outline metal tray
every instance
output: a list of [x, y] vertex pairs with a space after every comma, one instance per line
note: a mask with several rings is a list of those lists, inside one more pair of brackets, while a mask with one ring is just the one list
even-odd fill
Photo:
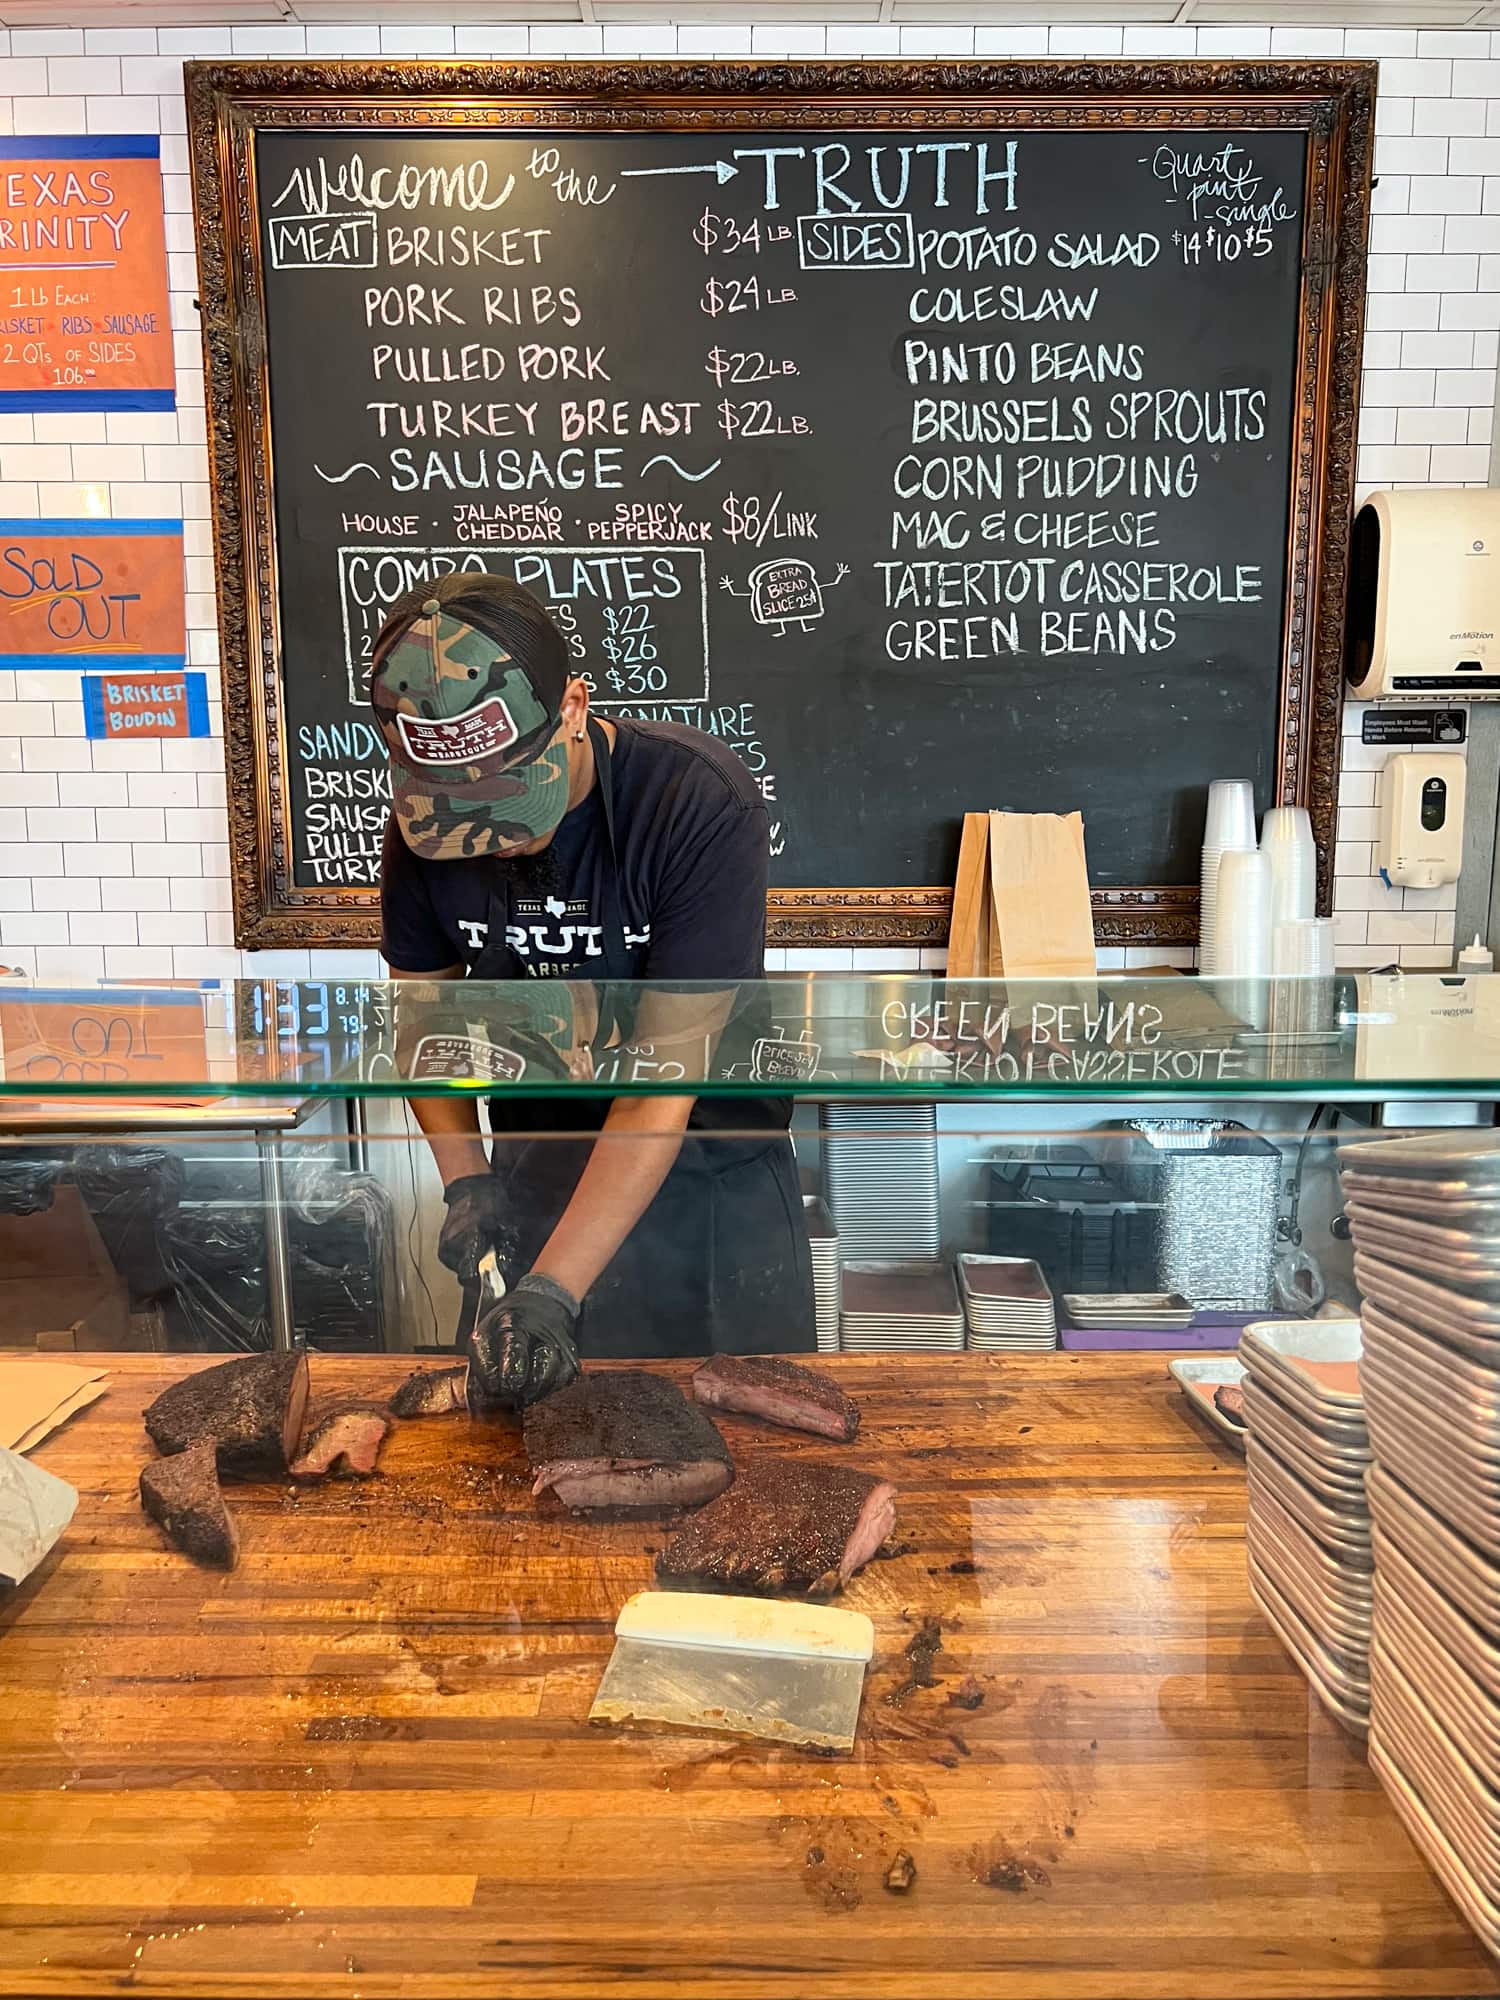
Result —
[[1450, 1599], [1420, 1572], [1398, 1537], [1392, 1535], [1384, 1523], [1377, 1522], [1375, 1536], [1377, 1568], [1376, 1613], [1388, 1592], [1399, 1596], [1409, 1616], [1430, 1636], [1431, 1643], [1456, 1661], [1492, 1699], [1500, 1699], [1500, 1650], [1454, 1606]]
[[1493, 1460], [1500, 1474], [1500, 1407], [1474, 1394], [1463, 1381], [1443, 1367], [1430, 1367], [1420, 1358], [1414, 1359], [1412, 1349], [1386, 1331], [1387, 1323], [1377, 1308], [1370, 1308], [1368, 1362], [1376, 1371], [1377, 1379], [1407, 1395], [1453, 1425], [1470, 1447]]
[[1193, 1302], [1176, 1292], [1127, 1293], [1063, 1293], [1060, 1299], [1071, 1320], [1080, 1327], [1112, 1327], [1121, 1329], [1156, 1330], [1188, 1327], [1197, 1310]]
[[1500, 1502], [1472, 1488], [1466, 1490], [1449, 1478], [1445, 1465], [1440, 1467], [1433, 1458], [1431, 1434], [1425, 1430], [1425, 1420], [1418, 1419], [1415, 1425], [1404, 1409], [1383, 1398], [1372, 1416], [1378, 1463], [1393, 1472], [1409, 1489], [1456, 1528], [1482, 1552], [1493, 1557], [1500, 1553]]
[[1481, 1629], [1500, 1629], [1500, 1567], [1485, 1558], [1444, 1519], [1399, 1483], [1389, 1472], [1377, 1466], [1367, 1481], [1372, 1517], [1419, 1565], [1432, 1587], [1439, 1589]]
[[1500, 1956], [1500, 1911], [1486, 1898], [1380, 1734], [1378, 1720], [1370, 1735], [1369, 1760], [1418, 1850], [1423, 1854], [1482, 1944], [1495, 1956]]
[[1363, 1475], [1371, 1457], [1368, 1442], [1349, 1453], [1309, 1437], [1252, 1375], [1245, 1382], [1246, 1409], [1252, 1435], [1265, 1437], [1302, 1479], [1332, 1501], [1358, 1506], [1363, 1504]]
[[1327, 1677], [1306, 1628], [1268, 1578], [1252, 1563], [1250, 1567], [1251, 1594], [1279, 1640], [1303, 1673], [1313, 1691], [1334, 1719], [1350, 1733], [1361, 1737], [1369, 1733], [1368, 1690], [1349, 1686], [1347, 1678], [1340, 1673], [1337, 1686]]
[[1355, 1278], [1365, 1296], [1437, 1338], [1451, 1341], [1479, 1361], [1500, 1347], [1500, 1307], [1442, 1285], [1356, 1249], [1354, 1264]]
[[1284, 1540], [1253, 1514], [1247, 1526], [1247, 1548], [1250, 1556], [1307, 1624], [1311, 1633], [1323, 1644], [1351, 1660], [1367, 1662], [1371, 1640], [1372, 1615], [1370, 1606], [1355, 1607], [1333, 1598], [1304, 1566], [1300, 1565]]
[[1469, 1279], [1500, 1281], [1500, 1237], [1479, 1236], [1467, 1228], [1449, 1228], [1416, 1218], [1397, 1219], [1352, 1200], [1345, 1205], [1355, 1243], [1381, 1255], [1385, 1244], [1398, 1253], [1402, 1261], [1411, 1256]]
[[[1500, 1513], [1500, 1456], [1494, 1448], [1460, 1430], [1450, 1412], [1410, 1380], [1378, 1364], [1371, 1368], [1367, 1407], [1379, 1407], [1377, 1421], [1388, 1435], [1393, 1426], [1401, 1426], [1403, 1444], [1413, 1449], [1421, 1448], [1432, 1458], [1432, 1473]], [[1377, 1446], [1376, 1457], [1384, 1455]]]
[[1251, 1482], [1263, 1482], [1290, 1513], [1329, 1549], [1341, 1557], [1371, 1557], [1371, 1522], [1366, 1508], [1335, 1507], [1310, 1488], [1277, 1454], [1269, 1443], [1251, 1437], [1246, 1444]]
[[[1500, 1188], [1492, 1195], [1475, 1196], [1461, 1183], [1427, 1183], [1388, 1176], [1364, 1175], [1350, 1169], [1341, 1174], [1342, 1193], [1383, 1212], [1401, 1215], [1409, 1214], [1436, 1221], [1494, 1223], [1500, 1227]], [[1451, 1193], [1438, 1192], [1442, 1189], [1452, 1189]]]
[[1411, 1679], [1424, 1689], [1433, 1711], [1442, 1715], [1488, 1782], [1500, 1791], [1500, 1707], [1451, 1655], [1435, 1644], [1395, 1592], [1381, 1586], [1371, 1647], [1396, 1660]]
[[1319, 1440], [1333, 1446], [1355, 1450], [1368, 1443], [1362, 1405], [1355, 1411], [1344, 1405], [1333, 1406], [1316, 1400], [1303, 1385], [1300, 1379], [1288, 1371], [1267, 1366], [1265, 1351], [1242, 1341], [1241, 1354], [1251, 1374], [1299, 1423], [1308, 1427]]
[[1265, 1370], [1274, 1376], [1296, 1381], [1304, 1395], [1327, 1407], [1326, 1416], [1333, 1418], [1346, 1411], [1351, 1420], [1359, 1417], [1360, 1392], [1328, 1386], [1298, 1364], [1309, 1362], [1358, 1364], [1362, 1345], [1358, 1319], [1288, 1321], [1255, 1321], [1246, 1327], [1241, 1339], [1251, 1358], [1264, 1360]]
[[1213, 1389], [1219, 1386], [1239, 1384], [1245, 1375], [1244, 1366], [1234, 1357], [1226, 1356], [1207, 1360], [1176, 1360], [1168, 1364], [1168, 1372], [1185, 1393], [1189, 1407], [1214, 1427], [1232, 1446], [1243, 1454], [1245, 1450], [1246, 1429], [1231, 1422], [1213, 1403]]
[[1482, 1781], [1448, 1737], [1424, 1700], [1392, 1662], [1381, 1660], [1377, 1698], [1381, 1729], [1398, 1754], [1414, 1768], [1428, 1802], [1442, 1821], [1457, 1851], [1475, 1874], [1476, 1880], [1487, 1895], [1500, 1894], [1500, 1843], [1494, 1831], [1495, 1805]]
[[1445, 1339], [1433, 1337], [1374, 1300], [1367, 1300], [1362, 1322], [1368, 1344], [1372, 1332], [1389, 1347], [1399, 1351], [1400, 1357], [1422, 1374], [1442, 1375], [1455, 1393], [1461, 1391], [1474, 1408], [1489, 1411], [1500, 1423], [1500, 1343], [1492, 1344], [1493, 1361], [1480, 1362]]
[[1399, 1139], [1357, 1141], [1339, 1148], [1339, 1166], [1361, 1172], [1461, 1185], [1472, 1193], [1500, 1191], [1500, 1130], [1486, 1128], [1482, 1130], [1440, 1131]]
[[1369, 1612], [1373, 1606], [1373, 1558], [1367, 1553], [1357, 1557], [1349, 1552], [1332, 1552], [1292, 1515], [1270, 1488], [1257, 1480], [1252, 1496], [1250, 1515], [1270, 1529], [1296, 1561], [1349, 1608]]
[[1257, 1348], [1246, 1348], [1242, 1357], [1259, 1396], [1268, 1396], [1273, 1405], [1272, 1416], [1296, 1427], [1296, 1439], [1301, 1449], [1340, 1467], [1351, 1459], [1366, 1464], [1370, 1455], [1370, 1435], [1364, 1423], [1364, 1407], [1355, 1415], [1329, 1416], [1327, 1404], [1316, 1404], [1293, 1379], [1267, 1369]]

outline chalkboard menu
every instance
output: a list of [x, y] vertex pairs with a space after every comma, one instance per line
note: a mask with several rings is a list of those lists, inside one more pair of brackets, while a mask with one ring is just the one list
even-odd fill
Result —
[[551, 606], [600, 715], [689, 722], [732, 745], [762, 788], [772, 822], [773, 937], [941, 939], [964, 810], [1082, 810], [1101, 937], [1190, 938], [1205, 787], [1215, 775], [1250, 775], [1261, 803], [1308, 802], [1328, 857], [1334, 807], [1341, 585], [1351, 492], [1373, 72], [1369, 65], [683, 68], [231, 64], [189, 69], [210, 395], [238, 933], [246, 944], [369, 940], [389, 777], [366, 702], [370, 649], [389, 605], [414, 583], [460, 568], [513, 574]]

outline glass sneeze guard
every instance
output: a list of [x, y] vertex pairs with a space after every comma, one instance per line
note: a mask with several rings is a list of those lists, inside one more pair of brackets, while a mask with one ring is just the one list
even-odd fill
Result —
[[0, 1098], [104, 1097], [180, 1103], [191, 1098], [486, 1095], [908, 1096], [1032, 1100], [1275, 1095], [1313, 1100], [1500, 1095], [1500, 976], [1387, 972], [1314, 980], [1250, 981], [1101, 974], [1090, 980], [949, 982], [935, 974], [798, 974], [739, 984], [302, 980], [49, 988], [0, 983]]

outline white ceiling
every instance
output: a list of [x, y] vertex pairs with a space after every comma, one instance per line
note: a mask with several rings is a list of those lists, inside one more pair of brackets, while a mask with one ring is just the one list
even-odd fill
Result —
[[497, 23], [523, 21], [672, 22], [698, 23], [791, 20], [906, 23], [1247, 26], [1251, 25], [1464, 28], [1500, 28], [1500, 0], [0, 0], [0, 26], [101, 27], [275, 23]]

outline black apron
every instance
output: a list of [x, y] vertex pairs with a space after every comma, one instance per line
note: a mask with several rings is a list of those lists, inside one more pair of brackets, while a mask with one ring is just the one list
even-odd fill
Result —
[[[640, 1220], [589, 1292], [578, 1323], [579, 1349], [586, 1358], [692, 1357], [712, 1353], [804, 1352], [815, 1349], [812, 1273], [805, 1217], [792, 1143], [783, 1132], [732, 1140], [690, 1127], [673, 1167]], [[609, 1107], [609, 1100], [558, 1098], [538, 1105], [538, 1130], [581, 1129], [579, 1137], [526, 1139], [523, 1133], [496, 1132], [491, 1169], [505, 1181], [511, 1223], [520, 1239], [514, 1271], [530, 1269], [570, 1199]], [[597, 793], [610, 860], [608, 908], [593, 915], [603, 928], [604, 957], [551, 962], [553, 976], [597, 982], [600, 1000], [597, 1046], [604, 1049], [615, 1032], [629, 1033], [617, 984], [637, 978], [637, 962], [625, 945], [609, 742], [592, 717], [588, 726], [596, 763]], [[508, 980], [527, 975], [507, 940], [509, 883], [492, 888], [487, 940], [468, 976], [482, 980]], [[466, 1295], [460, 1336], [473, 1324], [473, 1293]], [[507, 1098], [507, 1114], [520, 1108]]]

